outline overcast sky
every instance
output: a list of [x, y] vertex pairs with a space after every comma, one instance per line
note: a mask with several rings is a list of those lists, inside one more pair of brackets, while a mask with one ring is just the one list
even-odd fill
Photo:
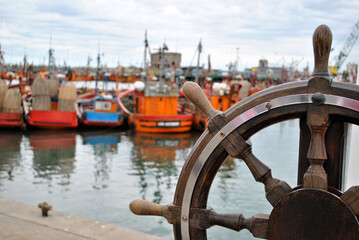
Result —
[[[30, 1], [22, 0], [11, 1], [7, 0], [0, 0], [0, 43], [5, 53], [5, 62], [20, 62], [26, 54], [30, 62], [36, 64], [48, 62], [48, 50], [50, 46], [50, 38], [52, 34], [52, 46], [55, 50], [56, 63], [62, 65], [65, 61], [72, 66], [85, 66], [89, 56], [93, 59], [90, 65], [95, 66], [99, 46], [102, 54], [102, 63], [111, 66], [116, 66], [118, 62], [125, 66], [143, 66], [144, 34], [147, 28], [150, 47], [153, 53], [165, 42], [171, 52], [180, 52], [182, 56], [182, 66], [195, 66], [197, 62], [196, 50], [199, 40], [202, 40], [203, 48], [201, 63], [207, 67], [207, 58], [210, 53], [212, 68], [223, 69], [239, 57], [239, 69], [257, 66], [259, 59], [264, 58], [269, 60], [270, 65], [280, 65], [284, 62], [287, 66], [298, 61], [300, 68], [308, 64], [313, 67], [312, 33], [319, 24], [327, 24], [332, 29], [334, 50], [331, 54], [331, 60], [342, 49], [351, 29], [359, 20], [359, 0], [349, 0], [323, 1], [304, 0], [298, 1], [292, 0], [263, 1], [257, 0], [208, 0], [204, 1], [192, 0], [181, 0], [177, 1], [165, 0], [148, 1], [144, 0], [117, 1], [97, 0], [34, 0]], [[346, 61], [359, 63], [359, 41], [357, 41]]]

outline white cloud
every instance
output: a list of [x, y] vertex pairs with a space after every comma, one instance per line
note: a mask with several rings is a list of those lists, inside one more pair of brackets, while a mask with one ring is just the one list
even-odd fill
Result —
[[[358, 1], [337, 1], [333, 2], [321, 1], [312, 2], [308, 0], [296, 1], [277, 0], [273, 1], [255, 0], [251, 1], [221, 0], [196, 1], [192, 0], [170, 1], [166, 0], [150, 1], [145, 0], [97, 1], [76, 0], [72, 1], [59, 1], [39, 0], [30, 2], [23, 0], [11, 2], [0, 0], [3, 7], [0, 11], [1, 20], [0, 41], [6, 53], [5, 60], [9, 62], [20, 62], [26, 49], [27, 56], [36, 63], [42, 61], [46, 56], [50, 43], [50, 33], [52, 28], [52, 43], [57, 61], [62, 64], [65, 59], [72, 65], [85, 65], [89, 55], [96, 60], [99, 42], [104, 55], [102, 61], [108, 65], [116, 65], [118, 58], [123, 65], [134, 64], [140, 66], [143, 61], [143, 44], [145, 28], [147, 31], [152, 52], [165, 41], [171, 51], [178, 51], [182, 53], [182, 65], [195, 64], [194, 56], [198, 42], [202, 39], [204, 50], [202, 58], [204, 64], [207, 64], [207, 57], [210, 53], [213, 67], [224, 69], [229, 62], [236, 59], [238, 47], [242, 68], [257, 66], [259, 58], [268, 58], [269, 62], [275, 64], [284, 60], [288, 64], [293, 60], [300, 60], [303, 67], [308, 62], [313, 66], [311, 36], [317, 26], [324, 23], [332, 29], [335, 49], [333, 55], [338, 54], [344, 43], [349, 30], [358, 20], [357, 10], [359, 6]], [[359, 62], [359, 48], [354, 47], [347, 61]]]

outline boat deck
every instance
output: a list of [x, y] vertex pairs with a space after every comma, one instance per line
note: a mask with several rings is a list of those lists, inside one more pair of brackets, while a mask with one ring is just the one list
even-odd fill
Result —
[[60, 240], [64, 239], [69, 240], [100, 239], [109, 240], [115, 239], [138, 240], [163, 240], [163, 238], [157, 237], [118, 226], [101, 222], [67, 214], [60, 212], [51, 210], [48, 217], [43, 217], [39, 208], [10, 200], [0, 197], [0, 239], [15, 240], [26, 239], [49, 240], [47, 239]]

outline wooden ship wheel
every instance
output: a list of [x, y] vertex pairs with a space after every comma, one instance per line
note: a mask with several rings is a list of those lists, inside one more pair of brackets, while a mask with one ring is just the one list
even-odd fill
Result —
[[[184, 92], [187, 98], [206, 114], [208, 121], [208, 126], [196, 143], [186, 161], [180, 174], [172, 204], [160, 205], [142, 200], [135, 200], [130, 203], [130, 208], [133, 213], [140, 215], [156, 215], [165, 217], [173, 227], [175, 239], [207, 239], [206, 230], [212, 226], [217, 225], [238, 231], [248, 229], [254, 237], [262, 239], [285, 240], [320, 240], [333, 239], [348, 240], [359, 239], [359, 226], [358, 222], [359, 206], [359, 186], [354, 186], [343, 193], [344, 136], [346, 123], [359, 124], [359, 86], [351, 84], [333, 81], [328, 71], [328, 61], [332, 39], [331, 31], [327, 26], [321, 25], [314, 31], [313, 38], [315, 65], [313, 73], [308, 80], [288, 83], [266, 89], [241, 101], [224, 113], [212, 108], [199, 86], [191, 81], [184, 84]], [[251, 172], [255, 180], [264, 184], [266, 198], [273, 207], [270, 214], [258, 214], [246, 219], [241, 213], [225, 214], [218, 213], [213, 209], [206, 206], [211, 185], [220, 166], [229, 155], [243, 160]], [[248, 138], [265, 127], [290, 119], [300, 119], [300, 136], [297, 186], [290, 186], [285, 182], [273, 177], [269, 168], [253, 154]]]

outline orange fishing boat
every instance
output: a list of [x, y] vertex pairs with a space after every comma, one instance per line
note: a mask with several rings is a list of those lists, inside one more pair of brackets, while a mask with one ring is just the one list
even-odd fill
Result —
[[32, 95], [31, 92], [23, 96], [23, 103], [24, 115], [26, 123], [31, 127], [42, 128], [58, 129], [69, 128], [77, 128], [78, 124], [77, 116], [75, 111], [60, 111], [56, 110], [58, 101], [51, 101], [51, 110], [38, 110], [32, 109], [31, 99]]
[[[168, 48], [164, 43], [157, 54], [161, 62], [160, 67], [159, 81], [152, 81], [155, 79], [147, 79], [147, 73], [146, 56], [147, 48], [149, 48], [147, 38], [147, 31], [145, 34], [145, 46], [144, 63], [143, 81], [136, 81], [134, 84], [135, 89], [126, 91], [120, 94], [119, 97], [120, 106], [123, 112], [128, 115], [128, 124], [138, 132], [161, 133], [187, 132], [191, 130], [192, 124], [192, 114], [187, 114], [184, 110], [179, 101], [179, 92], [177, 87], [173, 78], [166, 80], [164, 72], [165, 52]], [[124, 105], [122, 99], [131, 94], [133, 98], [134, 111], [130, 112]]]
[[[147, 82], [146, 85], [142, 82], [135, 82], [135, 90], [129, 90], [124, 92], [119, 95], [120, 106], [124, 113], [128, 115], [128, 124], [138, 132], [164, 133], [183, 132], [187, 132], [191, 130], [192, 124], [192, 114], [188, 114], [179, 112], [179, 100], [177, 88], [172, 88], [171, 86], [164, 83], [161, 88], [161, 83], [155, 82]], [[130, 112], [125, 106], [121, 99], [132, 94], [135, 108], [134, 112]]]

